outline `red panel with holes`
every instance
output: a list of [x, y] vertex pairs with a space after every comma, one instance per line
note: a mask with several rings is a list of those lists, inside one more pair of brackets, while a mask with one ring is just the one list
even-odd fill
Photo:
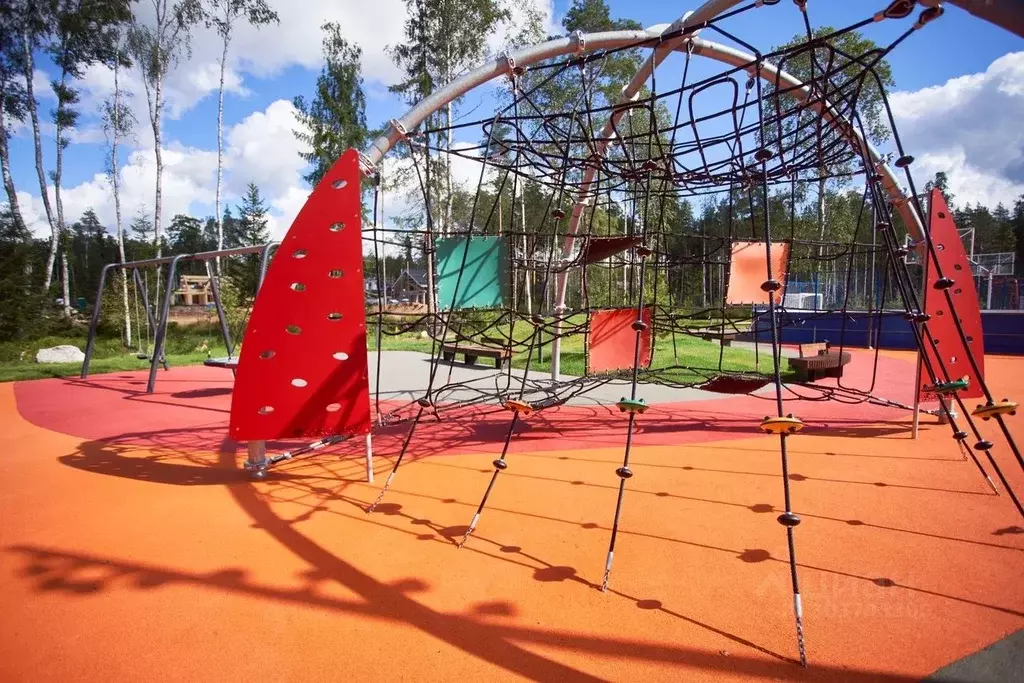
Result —
[[[981, 386], [984, 370], [983, 336], [979, 300], [967, 254], [944, 198], [938, 189], [933, 189], [929, 197], [930, 233], [943, 276], [952, 279], [955, 283], [948, 289], [955, 309], [950, 311], [946, 296], [934, 287], [939, 276], [931, 256], [925, 292], [925, 312], [931, 316], [926, 326], [936, 342], [939, 358], [935, 354], [929, 342], [925, 341], [925, 352], [931, 360], [940, 381], [969, 378], [969, 389], [957, 392], [963, 398], [983, 397]], [[931, 380], [922, 367], [920, 390], [921, 400], [936, 401], [936, 396], [925, 389], [931, 385]], [[981, 379], [976, 376], [968, 359], [967, 354], [973, 355], [982, 374]], [[957, 330], [953, 315], [959, 318], [967, 340], [966, 347]], [[943, 376], [943, 367], [947, 376]]]
[[[633, 368], [637, 333], [631, 328], [637, 317], [636, 308], [624, 309], [602, 310], [593, 313], [590, 322], [590, 332], [588, 336], [588, 373], [593, 374]], [[641, 318], [648, 327], [640, 333], [640, 367], [650, 367], [652, 352], [652, 308], [648, 306], [643, 309]]]
[[241, 349], [232, 400], [229, 435], [236, 440], [265, 440], [277, 438], [366, 434], [370, 428], [370, 417], [361, 228], [360, 175], [357, 150], [349, 150], [336, 162], [306, 201], [278, 250], [255, 302]]

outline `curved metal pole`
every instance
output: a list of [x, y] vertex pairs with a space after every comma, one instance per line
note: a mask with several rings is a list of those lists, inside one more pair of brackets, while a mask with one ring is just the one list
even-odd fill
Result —
[[[830, 103], [818, 101], [810, 103], [809, 108], [819, 113], [823, 120], [847, 140], [851, 146], [863, 151], [863, 156], [871, 160], [882, 179], [881, 184], [915, 240], [922, 240], [924, 235], [922, 222], [900, 186], [894, 173], [874, 147], [862, 138], [859, 132], [836, 111]], [[688, 37], [676, 44], [675, 49], [692, 49], [693, 54], [704, 56], [735, 67], [744, 67], [756, 63], [756, 56], [735, 49], [696, 37]], [[589, 202], [590, 190], [596, 171], [594, 166], [587, 167], [572, 211], [563, 249], [563, 259], [570, 255], [584, 209]], [[788, 94], [803, 103], [811, 97], [811, 90], [797, 78], [769, 63], [762, 62], [757, 73], [758, 77], [770, 83], [778, 83], [792, 89]], [[558, 317], [564, 312], [567, 286], [567, 271], [561, 269], [556, 276], [555, 337], [552, 344], [551, 378], [558, 380], [560, 361], [560, 322]], [[603, 154], [608, 144], [603, 139], [598, 145], [599, 152]], [[604, 130], [613, 125], [611, 119]]]
[[[703, 24], [739, 4], [743, 0], [707, 0], [700, 7], [668, 25], [662, 24], [643, 30], [613, 31], [585, 34], [581, 32], [510, 52], [462, 76], [425, 98], [398, 120], [392, 120], [387, 133], [375, 140], [362, 156], [364, 175], [372, 174], [380, 161], [395, 144], [432, 114], [470, 90], [498, 77], [509, 74], [514, 67], [523, 67], [555, 57], [575, 52], [580, 53], [628, 46]], [[652, 54], [623, 91], [623, 101], [633, 98], [653, 70], [689, 33], [655, 45]], [[611, 122], [605, 126], [605, 133], [610, 134], [612, 126]]]
[[[653, 70], [670, 51], [692, 43], [709, 57], [738, 66], [755, 61], [753, 56], [696, 38], [696, 30], [686, 33], [685, 29], [703, 24], [740, 4], [741, 0], [707, 0], [704, 4], [667, 27], [657, 26], [641, 31], [617, 31], [588, 34], [577, 33], [570, 37], [556, 39], [509, 53], [462, 76], [423, 100], [400, 119], [392, 121], [387, 133], [376, 139], [361, 157], [363, 175], [372, 175], [381, 160], [393, 146], [431, 114], [470, 90], [491, 80], [510, 73], [517, 66], [526, 66], [572, 52], [580, 53], [625, 46], [653, 39], [667, 33], [682, 31], [681, 35], [654, 46], [652, 54], [623, 91], [622, 101], [632, 100]], [[855, 130], [831, 112], [831, 106], [820, 103], [814, 107], [854, 145], [861, 146], [883, 177], [882, 184], [916, 240], [924, 237], [921, 220], [912, 209], [895, 176], [871, 145], [862, 140]], [[950, 0], [956, 5], [981, 18], [1019, 34], [1024, 34], [1024, 0]], [[583, 209], [586, 193], [593, 180], [593, 169], [587, 169], [579, 196], [571, 214], [564, 254], [570, 253]], [[760, 78], [773, 81], [778, 73], [779, 81], [801, 88], [792, 94], [805, 100], [809, 92], [797, 79], [766, 64], [760, 68]], [[563, 270], [557, 278], [556, 316], [564, 310], [566, 274]], [[557, 380], [560, 358], [560, 337], [556, 334], [552, 346], [552, 377]], [[618, 114], [613, 112], [597, 144], [602, 154], [609, 142], [607, 138]], [[922, 4], [933, 5], [934, 0]]]
[[[971, 14], [984, 20], [1001, 27], [1024, 38], [1024, 0], [947, 0], [951, 4], [957, 6]], [[927, 4], [939, 4], [936, 2], [928, 2]]]

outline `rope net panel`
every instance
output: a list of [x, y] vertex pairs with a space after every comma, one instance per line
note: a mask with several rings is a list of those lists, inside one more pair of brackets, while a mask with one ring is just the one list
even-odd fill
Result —
[[[843, 360], [855, 320], [868, 321], [877, 330], [894, 317], [907, 322], [921, 355], [922, 381], [946, 389], [939, 404], [958, 446], [988, 479], [976, 452], [981, 451], [1019, 511], [1024, 512], [978, 428], [978, 418], [992, 418], [1021, 467], [1024, 463], [1004, 421], [1015, 403], [994, 400], [984, 383], [977, 342], [968, 335], [955, 312], [978, 302], [956, 294], [957, 272], [949, 272], [929, 232], [929, 216], [909, 171], [913, 158], [903, 149], [889, 105], [883, 66], [890, 52], [943, 13], [900, 0], [845, 28], [813, 30], [805, 0], [796, 1], [802, 38], [774, 51], [759, 51], [728, 28], [737, 16], [782, 10], [766, 0], [735, 7], [693, 27], [678, 22], [659, 35], [616, 48], [590, 50], [578, 35], [577, 52], [520, 67], [510, 58], [493, 115], [444, 125], [433, 115], [412, 131], [393, 123], [417, 187], [423, 221], [419, 226], [383, 225], [384, 186], [378, 173], [373, 190], [373, 224], [363, 231], [377, 258], [377, 292], [385, 291], [379, 258], [384, 248], [419, 244], [426, 258], [427, 312], [386, 315], [380, 293], [376, 317], [378, 336], [425, 329], [432, 343], [426, 390], [410, 404], [395, 408], [374, 396], [378, 424], [410, 423], [389, 475], [368, 513], [380, 503], [415, 444], [422, 418], [453, 419], [467, 406], [483, 404], [509, 413], [507, 436], [460, 546], [471, 538], [500, 474], [510, 466], [519, 422], [617, 379], [626, 380], [623, 397], [610, 406], [622, 414], [624, 450], [601, 586], [608, 587], [625, 501], [634, 433], [648, 406], [641, 392], [651, 383], [736, 393], [761, 391], [772, 407], [758, 427], [778, 439], [783, 503], [778, 521], [786, 530], [798, 656], [806, 664], [795, 536], [800, 521], [791, 499], [787, 442], [805, 426], [783, 401], [822, 400], [907, 407], [875, 392], [879, 354], [862, 349], [874, 366], [867, 386], [795, 381], [783, 366], [783, 338], [811, 318], [839, 315], [837, 333], [825, 351]], [[455, 381], [442, 356], [488, 347], [511, 360], [482, 384]], [[930, 272], [929, 307], [940, 302], [952, 326], [944, 328], [941, 353], [923, 302], [922, 277], [906, 265], [908, 233]], [[880, 46], [855, 55], [838, 48], [844, 36], [878, 23], [904, 21], [902, 33]], [[966, 365], [985, 402], [971, 413], [951, 383]], [[475, 185], [452, 192], [447, 175], [457, 162], [480, 168]], [[639, 90], [623, 92], [622, 84], [642, 63], [650, 67]], [[750, 351], [725, 348], [738, 333], [751, 333]], [[546, 349], [552, 379], [534, 374]], [[949, 348], [961, 349], [951, 365]], [[880, 154], [867, 141], [884, 145]]]

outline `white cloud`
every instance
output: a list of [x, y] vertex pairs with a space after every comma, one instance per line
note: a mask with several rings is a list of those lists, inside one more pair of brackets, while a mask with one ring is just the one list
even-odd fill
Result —
[[[241, 98], [249, 94], [243, 76], [271, 77], [294, 65], [318, 71], [322, 63], [320, 26], [327, 21], [338, 21], [347, 37], [363, 49], [363, 73], [368, 91], [378, 93], [401, 76], [384, 49], [402, 41], [406, 9], [405, 0], [380, 0], [368, 3], [331, 0], [306, 0], [300, 9], [287, 0], [268, 0], [281, 16], [281, 23], [257, 29], [239, 22], [233, 35], [225, 78], [226, 92]], [[225, 181], [222, 204], [234, 205], [250, 180], [259, 186], [271, 209], [270, 225], [275, 238], [282, 237], [310, 193], [301, 176], [306, 166], [299, 155], [301, 147], [294, 137], [295, 112], [289, 101], [279, 100], [225, 130]], [[216, 150], [187, 147], [172, 140], [164, 140], [163, 222], [165, 227], [176, 213], [209, 211], [215, 196]], [[126, 147], [136, 147], [121, 170], [122, 214], [126, 224], [139, 212], [152, 213], [155, 172], [152, 132], [148, 120], [145, 90], [137, 69], [127, 69], [120, 73], [120, 86], [138, 121], [133, 140], [124, 141]], [[220, 39], [212, 30], [198, 26], [193, 33], [190, 52], [169, 75], [164, 86], [169, 119], [185, 117], [200, 100], [216, 93], [219, 82]], [[102, 101], [113, 93], [113, 73], [102, 65], [89, 66], [81, 80], [83, 122], [69, 138], [77, 143], [101, 143], [105, 139], [97, 118]], [[88, 208], [94, 208], [103, 224], [114, 227], [113, 203], [108, 178], [97, 172], [91, 179], [62, 191], [66, 220], [72, 223]], [[529, 5], [541, 19], [543, 32], [556, 32], [552, 0], [520, 0], [514, 10], [516, 26]], [[19, 194], [27, 222], [40, 236], [49, 232], [40, 198], [23, 192]], [[455, 160], [456, 181], [475, 186], [479, 176], [479, 164], [471, 160]], [[53, 98], [47, 75], [39, 70], [34, 79], [39, 99]], [[141, 20], [151, 19], [152, 4], [143, 2], [135, 6]], [[488, 49], [493, 53], [502, 47], [503, 37], [495, 35], [488, 38]], [[393, 192], [389, 209], [402, 209]]]
[[[290, 102], [278, 100], [261, 112], [255, 112], [226, 131], [224, 205], [234, 205], [249, 181], [257, 182], [271, 209], [271, 224], [276, 238], [283, 235], [308, 194], [301, 177], [305, 165], [299, 156], [299, 146], [292, 133], [295, 124], [294, 111]], [[163, 188], [163, 226], [177, 213], [194, 213], [213, 205], [215, 196], [216, 170], [216, 151], [184, 146], [173, 142], [161, 150], [164, 165]], [[155, 157], [152, 149], [140, 148], [133, 151], [120, 173], [122, 214], [126, 222], [140, 212], [151, 214], [154, 205]], [[99, 172], [89, 180], [61, 191], [67, 222], [74, 222], [87, 208], [93, 208], [102, 222], [112, 229], [116, 221], [110, 184], [106, 176]], [[49, 234], [41, 198], [19, 192], [26, 221], [37, 235]], [[53, 201], [53, 188], [49, 187], [50, 195]]]
[[980, 203], [993, 207], [999, 202], [1009, 205], [1024, 192], [1024, 102], [1024, 51], [998, 57], [984, 72], [951, 79], [942, 84], [912, 92], [896, 92], [890, 98], [904, 147], [918, 159], [914, 165], [915, 177], [921, 186], [939, 170], [949, 174], [950, 188], [959, 204]]

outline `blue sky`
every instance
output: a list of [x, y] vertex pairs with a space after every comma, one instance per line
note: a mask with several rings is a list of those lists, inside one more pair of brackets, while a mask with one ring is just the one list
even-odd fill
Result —
[[[901, 134], [918, 161], [915, 175], [922, 184], [936, 169], [949, 172], [959, 200], [989, 202], [1010, 201], [1024, 190], [1024, 131], [1024, 40], [951, 7], [945, 15], [911, 37], [890, 56], [898, 93], [893, 98]], [[335, 19], [364, 51], [368, 122], [373, 126], [402, 114], [407, 106], [386, 89], [398, 77], [383, 48], [400, 40], [405, 4], [400, 0], [377, 0], [374, 4], [349, 0], [310, 0], [300, 3], [272, 0], [281, 17], [281, 25], [259, 31], [241, 29], [234, 40], [224, 114], [227, 146], [226, 201], [233, 206], [248, 179], [259, 183], [271, 206], [275, 233], [282, 234], [310, 189], [301, 180], [300, 148], [290, 133], [295, 124], [290, 102], [295, 95], [310, 95], [319, 69], [319, 25]], [[169, 113], [164, 126], [166, 156], [164, 225], [174, 213], [212, 214], [216, 143], [216, 57], [220, 49], [214, 36], [202, 30], [193, 39], [193, 53], [169, 79]], [[83, 114], [75, 142], [67, 151], [64, 186], [68, 220], [75, 220], [85, 208], [95, 208], [106, 225], [113, 226], [112, 201], [102, 172], [105, 146], [96, 115], [98, 103], [109, 90], [111, 76], [98, 67], [89, 70], [84, 83]], [[123, 155], [126, 215], [152, 210], [152, 141], [138, 77], [125, 77], [139, 93], [132, 104], [140, 121], [135, 141]], [[765, 51], [801, 30], [802, 23], [793, 2], [746, 12], [723, 26]], [[26, 216], [39, 233], [44, 230], [30, 136], [23, 128], [11, 143], [13, 171]], [[844, 26], [871, 14], [886, 3], [872, 0], [809, 2], [812, 25]], [[646, 26], [673, 21], [680, 14], [679, 3], [611, 1], [612, 16], [633, 18]], [[880, 44], [892, 40], [913, 22], [904, 20], [875, 23], [864, 30]], [[531, 0], [545, 13], [551, 31], [560, 33], [560, 20], [569, 5], [566, 1]], [[482, 105], [471, 118], [483, 117], [493, 110], [491, 88], [466, 97], [463, 111]], [[678, 77], [682, 59], [675, 59], [659, 75], [667, 82]], [[47, 171], [53, 167], [52, 130], [46, 130], [44, 152]], [[53, 105], [52, 94], [41, 93], [41, 114], [46, 120]], [[53, 67], [40, 59], [37, 83], [45, 82]], [[721, 37], [705, 32], [703, 37], [725, 43]]]

